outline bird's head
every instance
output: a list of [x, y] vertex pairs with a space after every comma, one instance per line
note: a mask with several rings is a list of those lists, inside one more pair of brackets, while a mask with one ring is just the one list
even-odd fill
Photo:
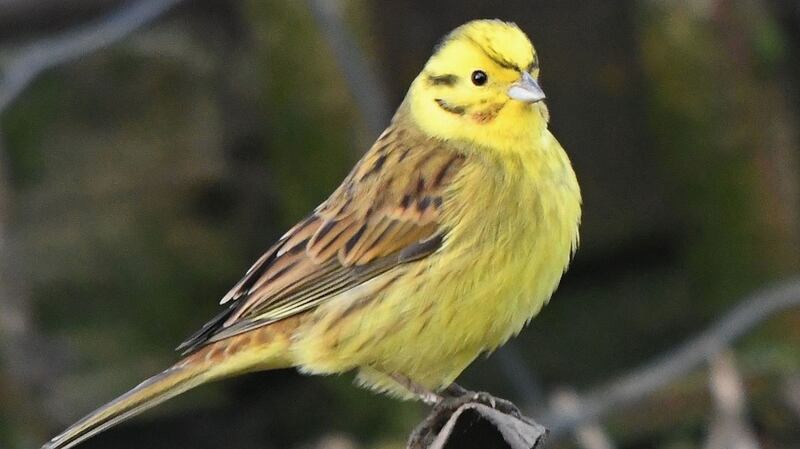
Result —
[[540, 132], [547, 126], [548, 114], [544, 101], [545, 96], [538, 82], [539, 68], [537, 55], [529, 39], [515, 24], [496, 20], [476, 20], [460, 26], [445, 37], [412, 85], [407, 98], [412, 118], [428, 134], [447, 140], [461, 141], [495, 148], [514, 144], [516, 140], [529, 138], [532, 133]]

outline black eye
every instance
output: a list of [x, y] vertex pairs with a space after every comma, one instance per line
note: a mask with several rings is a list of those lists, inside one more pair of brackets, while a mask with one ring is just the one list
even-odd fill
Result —
[[481, 86], [485, 84], [488, 80], [488, 76], [487, 75], [484, 71], [480, 70], [477, 70], [471, 73], [471, 80], [473, 84], [477, 86]]

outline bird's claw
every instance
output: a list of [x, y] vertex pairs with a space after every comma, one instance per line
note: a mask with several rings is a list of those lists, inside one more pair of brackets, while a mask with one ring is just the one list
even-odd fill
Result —
[[435, 408], [441, 408], [447, 410], [454, 411], [464, 404], [471, 403], [479, 403], [488, 406], [505, 414], [518, 418], [522, 416], [520, 411], [511, 401], [496, 397], [487, 392], [476, 392], [468, 390], [456, 384], [452, 384], [442, 393], [446, 394], [440, 402], [436, 404]]
[[409, 438], [408, 449], [420, 449], [427, 448], [456, 410], [469, 403], [476, 403], [488, 406], [500, 412], [518, 419], [523, 419], [521, 412], [514, 404], [507, 400], [496, 397], [486, 392], [474, 392], [453, 384], [445, 390], [434, 405], [430, 414], [415, 430]]
[[518, 419], [522, 417], [522, 414], [518, 408], [510, 401], [496, 397], [486, 392], [477, 392], [472, 395], [472, 402], [479, 403], [490, 407], [503, 413], [514, 417]]

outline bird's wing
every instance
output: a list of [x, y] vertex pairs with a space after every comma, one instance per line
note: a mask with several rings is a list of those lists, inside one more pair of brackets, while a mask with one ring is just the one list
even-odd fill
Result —
[[229, 306], [177, 348], [188, 353], [204, 345], [308, 310], [333, 297], [401, 264], [425, 257], [437, 250], [446, 231], [440, 225], [445, 188], [464, 163], [464, 156], [443, 147], [443, 143], [422, 137], [405, 129], [389, 128], [355, 167], [338, 189], [309, 216], [291, 229], [257, 261], [221, 301]]

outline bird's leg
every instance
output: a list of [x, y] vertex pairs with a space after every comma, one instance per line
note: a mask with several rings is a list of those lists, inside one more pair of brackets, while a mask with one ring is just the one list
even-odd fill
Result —
[[399, 373], [392, 373], [391, 377], [409, 391], [418, 397], [425, 405], [433, 406], [440, 403], [443, 399], [441, 396], [420, 385], [407, 377]]
[[457, 384], [458, 383], [452, 382], [449, 386], [442, 390], [443, 396], [451, 398], [455, 398], [467, 395], [473, 393], [473, 392], [464, 388]]
[[443, 410], [439, 410], [439, 406], [448, 400], [433, 392], [410, 379], [406, 376], [399, 373], [394, 373], [390, 376], [397, 382], [409, 391], [416, 395], [426, 405], [433, 406], [433, 411], [414, 429], [409, 438], [407, 445], [407, 449], [426, 449], [430, 446], [449, 418], [452, 413], [443, 413]]

